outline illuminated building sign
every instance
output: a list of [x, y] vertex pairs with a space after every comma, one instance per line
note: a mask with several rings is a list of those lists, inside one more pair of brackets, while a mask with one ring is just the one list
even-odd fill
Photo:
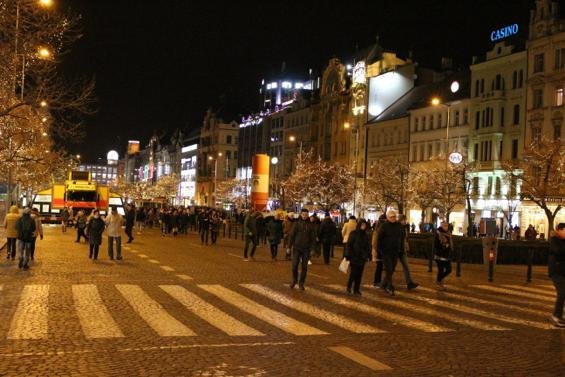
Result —
[[518, 24], [512, 24], [514, 25], [507, 26], [497, 30], [492, 31], [490, 35], [490, 38], [492, 42], [498, 41], [514, 35], [518, 34], [519, 30], [519, 28]]

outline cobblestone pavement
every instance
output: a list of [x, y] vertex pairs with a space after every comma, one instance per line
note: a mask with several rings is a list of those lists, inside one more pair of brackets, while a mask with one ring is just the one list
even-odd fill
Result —
[[[565, 376], [565, 331], [551, 328], [548, 320], [555, 295], [543, 267], [534, 268], [533, 283], [525, 284], [525, 266], [497, 266], [494, 283], [488, 283], [484, 266], [462, 266], [462, 277], [450, 276], [447, 281], [448, 292], [435, 292], [433, 284], [434, 278], [423, 261], [411, 260], [412, 273], [421, 286], [413, 292], [404, 288], [400, 266], [395, 277], [398, 288], [396, 297], [385, 296], [381, 291], [365, 285], [362, 298], [344, 294], [345, 276], [337, 270], [338, 257], [327, 267], [317, 258], [310, 267], [305, 291], [289, 289], [290, 265], [284, 261], [271, 262], [267, 246], [259, 246], [255, 261], [245, 262], [242, 258], [242, 241], [220, 238], [217, 246], [202, 245], [195, 234], [162, 237], [155, 229], [137, 235], [133, 243], [124, 245], [122, 261], [108, 259], [105, 239], [97, 262], [89, 260], [87, 245], [75, 243], [73, 229], [62, 235], [60, 227], [46, 227], [45, 239], [38, 242], [36, 258], [29, 271], [18, 270], [16, 261], [0, 261], [0, 376], [375, 376]], [[366, 266], [364, 284], [371, 284], [375, 265]]]

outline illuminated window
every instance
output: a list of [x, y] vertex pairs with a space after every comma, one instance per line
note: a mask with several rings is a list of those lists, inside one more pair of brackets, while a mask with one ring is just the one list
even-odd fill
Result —
[[563, 88], [557, 88], [555, 92], [555, 106], [563, 106], [563, 96], [564, 92]]

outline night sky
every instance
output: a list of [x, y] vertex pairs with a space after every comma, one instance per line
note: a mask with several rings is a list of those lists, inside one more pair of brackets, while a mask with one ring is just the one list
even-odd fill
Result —
[[145, 144], [154, 130], [163, 131], [179, 128], [199, 128], [207, 108], [211, 106], [226, 120], [239, 120], [241, 115], [258, 109], [258, 90], [261, 79], [279, 73], [283, 60], [289, 73], [306, 74], [309, 67], [320, 73], [329, 59], [334, 56], [344, 59], [354, 53], [357, 45], [361, 49], [373, 43], [378, 34], [382, 46], [404, 58], [411, 50], [415, 59], [421, 66], [438, 68], [442, 56], [452, 56], [456, 66], [468, 66], [473, 55], [483, 55], [492, 44], [489, 39], [490, 31], [514, 23], [519, 23], [522, 37], [527, 37], [527, 24], [534, 1], [523, 0], [427, 1], [386, 1], [382, 0], [337, 2], [323, 1], [260, 1], [114, 0], [58, 0], [60, 5], [82, 15], [84, 36], [65, 59], [62, 69], [69, 75], [96, 76], [99, 113], [87, 119], [87, 138], [79, 145], [70, 146], [71, 152], [83, 154], [85, 160], [92, 161], [104, 156], [109, 149], [116, 149], [122, 154], [129, 139], [139, 139]]

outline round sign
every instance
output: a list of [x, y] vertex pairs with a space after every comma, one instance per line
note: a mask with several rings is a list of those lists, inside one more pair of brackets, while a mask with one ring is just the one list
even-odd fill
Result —
[[274, 166], [275, 165], [279, 162], [279, 159], [276, 157], [272, 157], [271, 162]]
[[457, 81], [453, 81], [450, 88], [452, 93], [456, 93], [459, 90], [460, 86], [459, 82]]
[[114, 150], [112, 150], [107, 153], [107, 159], [110, 160], [117, 161], [119, 158], [119, 153]]
[[454, 164], [458, 164], [462, 162], [463, 158], [463, 156], [458, 152], [454, 152], [449, 155], [449, 161]]

